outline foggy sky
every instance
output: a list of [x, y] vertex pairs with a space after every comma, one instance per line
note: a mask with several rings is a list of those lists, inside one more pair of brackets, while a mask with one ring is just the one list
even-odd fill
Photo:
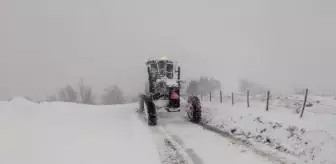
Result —
[[335, 64], [336, 40], [336, 1], [330, 0], [313, 1], [309, 0], [285, 0], [281, 1], [261, 0], [206, 0], [101, 0], [0, 0], [0, 99], [16, 96], [29, 96], [42, 99], [55, 92], [66, 84], [76, 85], [80, 78], [84, 78], [85, 82], [92, 85], [98, 95], [101, 90], [109, 85], [117, 84], [129, 95], [143, 90], [146, 73], [144, 61], [152, 56], [165, 56], [175, 60], [179, 60], [182, 66], [182, 78], [193, 78], [202, 75], [212, 76], [222, 81], [224, 91], [232, 91], [236, 90], [238, 78], [247, 78], [275, 90], [285, 90], [294, 87], [306, 87], [320, 91], [336, 90]]

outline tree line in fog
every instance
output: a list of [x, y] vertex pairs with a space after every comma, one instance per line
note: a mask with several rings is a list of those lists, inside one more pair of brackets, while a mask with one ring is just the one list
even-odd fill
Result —
[[91, 86], [86, 84], [81, 79], [77, 86], [67, 85], [62, 88], [59, 89], [56, 93], [52, 95], [47, 98], [47, 101], [56, 101], [69, 102], [85, 104], [90, 104], [92, 105], [97, 104], [106, 105], [121, 104], [125, 103], [127, 101], [124, 96], [123, 91], [116, 85], [109, 86], [105, 88], [102, 94], [98, 96], [94, 94]]

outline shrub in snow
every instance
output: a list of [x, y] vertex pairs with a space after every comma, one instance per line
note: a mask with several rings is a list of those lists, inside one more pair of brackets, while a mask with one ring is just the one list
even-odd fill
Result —
[[81, 103], [86, 104], [94, 104], [94, 97], [93, 92], [91, 87], [84, 84], [83, 80], [81, 80], [79, 84], [79, 92]]

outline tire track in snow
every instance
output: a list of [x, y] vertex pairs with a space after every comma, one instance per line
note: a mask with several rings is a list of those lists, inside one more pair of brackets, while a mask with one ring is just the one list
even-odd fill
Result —
[[179, 137], [175, 135], [171, 135], [168, 133], [166, 131], [164, 127], [165, 126], [160, 126], [158, 127], [161, 133], [165, 135], [166, 139], [167, 137], [168, 139], [177, 150], [179, 150], [188, 162], [190, 164], [204, 164], [203, 162], [195, 152], [191, 149], [186, 149], [184, 146], [183, 142]]
[[151, 127], [153, 137], [157, 147], [162, 163], [163, 164], [170, 164], [174, 163], [179, 164], [177, 163], [186, 164], [193, 164], [189, 162], [188, 162], [182, 154], [176, 147], [178, 147], [172, 141], [166, 138], [159, 129]]
[[[193, 162], [195, 164], [203, 164], [203, 162], [201, 158], [197, 155], [193, 149], [185, 148], [183, 148], [185, 152], [186, 152]], [[174, 140], [180, 145], [183, 145], [183, 142], [181, 138], [176, 135], [171, 135], [171, 136], [173, 139]]]
[[[175, 145], [178, 145], [179, 149], [182, 150], [182, 151], [189, 160], [191, 162], [194, 164], [204, 164], [203, 160], [199, 157], [199, 156], [193, 149], [187, 148], [186, 148], [182, 139], [177, 135], [168, 133], [165, 129], [166, 125], [169, 124], [170, 121], [167, 120], [172, 119], [173, 119], [174, 123], [181, 124], [185, 124], [185, 121], [180, 119], [182, 112], [184, 115], [185, 109], [183, 108], [181, 108], [181, 112], [171, 112], [173, 113], [165, 112], [158, 112], [159, 119], [158, 124], [160, 127], [161, 132], [165, 134], [170, 140], [175, 142]], [[174, 119], [177, 115], [178, 119]]]
[[[179, 142], [175, 141], [173, 137], [168, 134], [160, 124], [156, 126], [148, 127], [151, 129], [152, 135], [158, 150], [161, 160], [162, 164], [204, 164], [202, 163], [195, 163], [189, 155], [187, 151], [181, 146], [180, 146]], [[148, 126], [146, 118], [141, 114], [137, 113], [138, 116], [141, 122], [146, 126]]]

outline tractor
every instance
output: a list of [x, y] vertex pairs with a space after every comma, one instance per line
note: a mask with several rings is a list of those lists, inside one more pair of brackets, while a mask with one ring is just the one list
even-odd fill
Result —
[[[140, 113], [144, 113], [147, 119], [148, 125], [153, 126], [157, 125], [157, 110], [164, 109], [168, 112], [180, 112], [181, 102], [181, 96], [180, 92], [182, 80], [180, 79], [181, 75], [181, 69], [178, 63], [168, 59], [165, 57], [157, 59], [149, 59], [145, 64], [147, 69], [148, 77], [148, 81], [147, 81], [144, 94], [140, 94], [140, 98], [138, 112]], [[197, 123], [201, 121], [201, 106], [199, 98], [196, 96], [189, 96], [186, 102], [187, 109], [185, 110], [190, 121]]]

